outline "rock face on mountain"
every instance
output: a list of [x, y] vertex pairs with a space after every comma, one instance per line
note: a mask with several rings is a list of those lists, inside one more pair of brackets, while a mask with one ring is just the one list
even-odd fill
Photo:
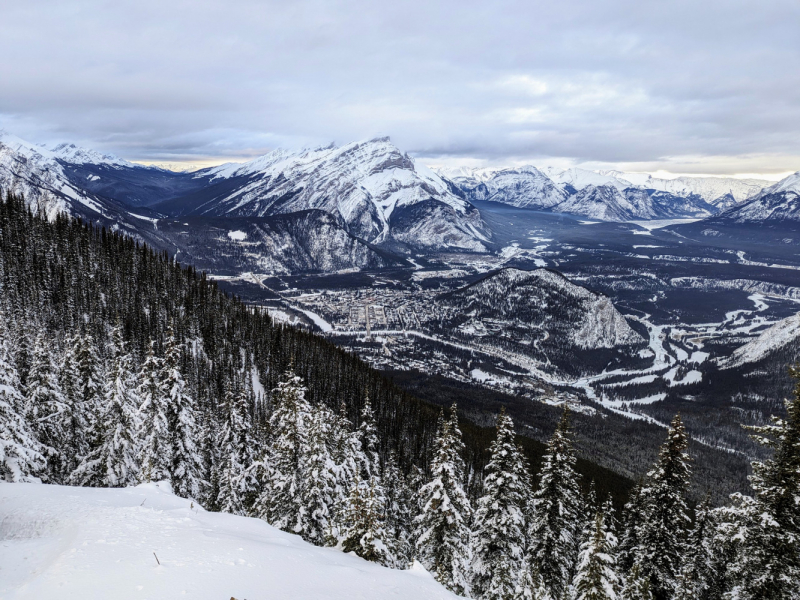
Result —
[[195, 179], [204, 183], [201, 190], [159, 204], [155, 208], [170, 215], [243, 216], [264, 216], [290, 213], [310, 209], [321, 210], [335, 216], [351, 234], [368, 242], [391, 248], [402, 247], [483, 252], [489, 240], [489, 234], [477, 210], [468, 202], [454, 193], [449, 185], [437, 175], [398, 150], [386, 137], [363, 142], [294, 152], [278, 150], [244, 164], [228, 164], [195, 172]]
[[800, 225], [800, 170], [771, 186], [766, 188], [753, 198], [741, 205], [733, 206], [707, 222], [712, 223], [727, 224], [766, 223], [776, 225], [783, 224], [793, 226]]
[[506, 322], [513, 330], [545, 333], [544, 339], [567, 346], [572, 345], [582, 349], [597, 349], [642, 344], [644, 340], [627, 322], [606, 297], [571, 282], [560, 273], [545, 269], [529, 271], [507, 268], [493, 274], [471, 285], [442, 296], [439, 302], [453, 309], [454, 326], [470, 330], [470, 323], [488, 319]]

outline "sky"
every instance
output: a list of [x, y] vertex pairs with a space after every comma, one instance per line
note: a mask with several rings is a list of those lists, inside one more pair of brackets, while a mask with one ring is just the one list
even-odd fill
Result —
[[775, 178], [800, 169], [800, 8], [798, 0], [674, 0], [443, 1], [187, 0], [88, 1], [0, 0], [0, 128], [35, 143], [72, 142], [139, 162], [198, 166], [251, 158], [278, 147], [298, 148], [388, 135], [399, 148], [434, 165], [498, 166], [523, 164], [684, 174], [751, 175]]

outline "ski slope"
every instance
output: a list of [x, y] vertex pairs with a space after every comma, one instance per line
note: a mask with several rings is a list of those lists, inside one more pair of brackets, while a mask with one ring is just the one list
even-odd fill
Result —
[[387, 569], [332, 548], [319, 548], [303, 542], [299, 537], [277, 530], [261, 520], [209, 512], [171, 493], [167, 484], [145, 484], [133, 488], [105, 489], [0, 482], [0, 600], [181, 599], [247, 600], [288, 599], [371, 600], [380, 599], [417, 600], [453, 600], [457, 598], [438, 584], [420, 565], [405, 571]]

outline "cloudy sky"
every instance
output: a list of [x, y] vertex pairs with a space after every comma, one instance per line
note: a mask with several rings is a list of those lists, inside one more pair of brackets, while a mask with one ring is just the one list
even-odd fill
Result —
[[797, 0], [725, 1], [570, 0], [502, 2], [369, 0], [348, 2], [239, 0], [31, 1], [0, 0], [0, 128], [36, 143], [71, 141], [142, 162], [203, 164], [249, 158], [279, 146], [295, 147], [389, 135], [398, 146], [431, 164], [499, 165], [523, 163], [679, 173], [734, 174], [757, 173], [773, 176], [800, 169], [800, 4]]

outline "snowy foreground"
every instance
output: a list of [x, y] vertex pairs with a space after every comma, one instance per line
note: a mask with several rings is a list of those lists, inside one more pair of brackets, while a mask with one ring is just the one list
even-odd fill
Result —
[[294, 599], [457, 599], [440, 585], [421, 567], [402, 572], [381, 567], [334, 549], [315, 547], [258, 519], [208, 512], [152, 483], [124, 489], [83, 488], [29, 484], [0, 484], [0, 599], [135, 599], [180, 598], [225, 600]]

